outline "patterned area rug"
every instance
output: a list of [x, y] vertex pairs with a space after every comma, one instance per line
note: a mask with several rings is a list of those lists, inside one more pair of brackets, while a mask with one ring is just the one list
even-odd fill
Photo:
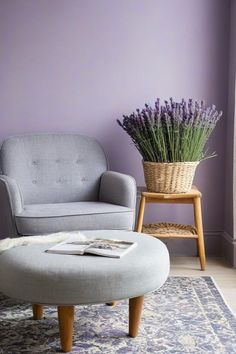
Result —
[[[160, 290], [146, 296], [139, 337], [132, 339], [127, 337], [128, 323], [128, 310], [127, 301], [123, 301], [114, 307], [103, 305], [82, 306], [77, 308], [77, 316], [74, 327], [74, 340], [72, 353], [88, 354], [103, 353], [108, 354], [171, 353], [175, 354], [192, 353], [236, 353], [236, 320], [225, 303], [210, 277], [191, 278], [187, 277], [170, 277]], [[0, 354], [39, 353], [59, 353], [59, 338], [56, 307], [45, 307], [45, 319], [38, 321], [32, 321], [31, 305], [27, 304], [20, 304], [12, 300], [0, 295]]]

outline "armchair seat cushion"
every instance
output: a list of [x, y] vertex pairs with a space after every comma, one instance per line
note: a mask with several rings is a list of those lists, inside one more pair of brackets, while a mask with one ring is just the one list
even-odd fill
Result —
[[102, 229], [109, 229], [130, 230], [133, 228], [134, 218], [134, 210], [130, 208], [108, 203], [100, 202], [73, 202], [71, 203], [37, 204], [25, 205], [23, 211], [15, 215], [16, 226], [19, 234], [24, 235], [33, 235], [51, 233], [60, 231], [64, 231]]

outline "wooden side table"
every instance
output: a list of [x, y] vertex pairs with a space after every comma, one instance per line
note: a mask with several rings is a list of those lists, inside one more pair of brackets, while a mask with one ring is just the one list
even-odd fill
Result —
[[[206, 263], [205, 252], [203, 229], [202, 223], [201, 200], [202, 195], [200, 191], [194, 186], [193, 186], [190, 192], [185, 193], [173, 194], [165, 194], [161, 193], [149, 192], [144, 188], [138, 188], [139, 193], [141, 193], [141, 198], [138, 215], [136, 230], [138, 232], [143, 232], [151, 235], [158, 238], [187, 238], [196, 240], [198, 253], [200, 260], [201, 270], [205, 270]], [[158, 203], [181, 204], [192, 204], [194, 213], [194, 226], [188, 225], [183, 225], [167, 223], [159, 223], [155, 224], [143, 225], [143, 220], [145, 208], [146, 203]]]

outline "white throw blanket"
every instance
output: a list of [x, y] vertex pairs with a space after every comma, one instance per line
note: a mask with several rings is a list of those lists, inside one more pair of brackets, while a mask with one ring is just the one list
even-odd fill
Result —
[[0, 253], [8, 249], [19, 246], [25, 246], [33, 244], [55, 243], [60, 242], [61, 242], [68, 239], [76, 241], [86, 240], [86, 236], [77, 230], [76, 232], [60, 232], [47, 235], [39, 236], [28, 236], [13, 238], [5, 238], [7, 239], [0, 240]]

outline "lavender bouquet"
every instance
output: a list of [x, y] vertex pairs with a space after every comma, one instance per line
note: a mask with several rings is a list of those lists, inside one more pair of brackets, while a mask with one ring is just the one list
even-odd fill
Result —
[[142, 156], [144, 161], [157, 162], [182, 162], [199, 161], [216, 156], [215, 153], [209, 153], [205, 148], [206, 143], [222, 114], [222, 111], [218, 112], [215, 106], [206, 107], [204, 101], [198, 101], [191, 99], [187, 101], [183, 99], [179, 103], [170, 98], [164, 105], [160, 105], [160, 99], [156, 100], [154, 108], [146, 104], [142, 110], [138, 109], [129, 116], [123, 115], [123, 122], [117, 120], [118, 124], [124, 129], [131, 138], [134, 144]]

